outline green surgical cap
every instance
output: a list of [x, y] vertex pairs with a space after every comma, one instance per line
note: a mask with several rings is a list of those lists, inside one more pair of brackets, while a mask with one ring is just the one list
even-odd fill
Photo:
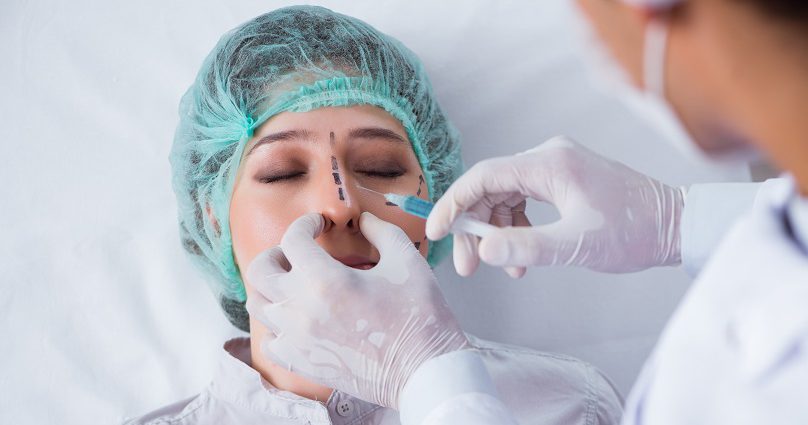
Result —
[[[234, 260], [229, 220], [229, 208], [234, 181], [244, 147], [256, 128], [273, 116], [284, 111], [303, 112], [323, 107], [359, 105], [373, 105], [382, 108], [402, 123], [423, 171], [432, 201], [438, 200], [462, 169], [459, 136], [439, 107], [424, 69], [415, 54], [393, 38], [381, 33], [362, 21], [319, 7], [300, 6], [280, 9], [260, 16], [226, 33], [205, 60], [193, 84], [182, 98], [179, 109], [180, 118], [170, 157], [177, 200], [181, 238], [184, 248], [207, 274], [212, 275], [211, 286], [231, 322], [243, 331], [249, 329], [245, 306], [246, 294], [239, 270]], [[428, 262], [434, 266], [449, 249], [450, 239], [430, 243]]]

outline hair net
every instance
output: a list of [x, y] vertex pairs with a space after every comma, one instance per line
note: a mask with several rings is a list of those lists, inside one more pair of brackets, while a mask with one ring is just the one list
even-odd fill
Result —
[[[226, 33], [205, 60], [193, 84], [183, 97], [179, 109], [180, 118], [170, 158], [177, 200], [181, 238], [185, 249], [206, 272], [214, 276], [211, 285], [230, 321], [241, 329], [248, 330], [245, 289], [233, 255], [229, 221], [229, 207], [234, 180], [246, 142], [252, 137], [254, 129], [273, 116], [284, 111], [303, 112], [322, 107], [367, 104], [381, 107], [402, 123], [423, 171], [432, 202], [439, 198], [462, 169], [458, 134], [440, 109], [422, 65], [416, 56], [399, 42], [361, 21], [320, 7], [301, 6], [280, 9], [260, 16]], [[428, 261], [433, 265], [448, 251], [449, 239], [430, 244]]]

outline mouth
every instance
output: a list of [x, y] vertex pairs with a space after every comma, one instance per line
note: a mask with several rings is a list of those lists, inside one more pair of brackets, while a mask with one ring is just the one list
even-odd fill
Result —
[[345, 265], [350, 267], [363, 270], [367, 270], [372, 268], [378, 263], [369, 259], [371, 258], [355, 255], [340, 257], [334, 257], [339, 261]]

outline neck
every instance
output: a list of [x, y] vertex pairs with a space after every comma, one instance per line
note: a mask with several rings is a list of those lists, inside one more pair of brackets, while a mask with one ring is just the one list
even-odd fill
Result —
[[804, 155], [803, 158], [802, 166], [799, 170], [791, 172], [794, 177], [797, 190], [799, 194], [803, 197], [808, 198], [808, 155]]
[[747, 117], [755, 132], [760, 143], [760, 147], [779, 168], [791, 174], [795, 181], [796, 188], [802, 196], [808, 196], [808, 118], [805, 114], [808, 110], [808, 61], [782, 54], [778, 55], [772, 54], [768, 61], [769, 72], [760, 76], [755, 90], [754, 97], [750, 97]]
[[[780, 168], [793, 176], [796, 188], [802, 197], [808, 196], [808, 118], [804, 115], [808, 108], [808, 102], [802, 99], [795, 99], [790, 102], [783, 98], [777, 106], [773, 101], [769, 111], [765, 116], [765, 122], [761, 123], [759, 137], [760, 146], [771, 160]], [[803, 95], [808, 95], [808, 80], [801, 83], [807, 89], [802, 91]], [[792, 85], [796, 91], [797, 84]]]
[[250, 325], [252, 368], [259, 372], [265, 380], [278, 389], [291, 392], [302, 397], [323, 402], [327, 401], [333, 391], [332, 389], [307, 380], [300, 376], [292, 372], [277, 365], [263, 355], [261, 351], [262, 342], [270, 340], [273, 337], [261, 323], [251, 318]]

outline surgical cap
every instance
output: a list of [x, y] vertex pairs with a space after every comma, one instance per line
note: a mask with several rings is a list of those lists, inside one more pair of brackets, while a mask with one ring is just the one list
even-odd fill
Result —
[[[433, 202], [441, 196], [462, 169], [458, 134], [439, 107], [424, 69], [417, 56], [399, 42], [359, 20], [320, 7], [301, 6], [280, 9], [257, 17], [226, 33], [205, 60], [193, 84], [181, 99], [179, 110], [180, 119], [170, 156], [174, 190], [177, 198], [181, 238], [184, 248], [211, 279], [210, 285], [231, 322], [241, 330], [248, 330], [248, 316], [245, 308], [246, 292], [234, 258], [229, 221], [229, 208], [234, 181], [245, 146], [256, 128], [273, 116], [285, 111], [303, 112], [325, 107], [360, 105], [373, 105], [383, 109], [402, 123], [421, 167]], [[449, 239], [430, 243], [428, 261], [433, 266], [449, 249]]]

